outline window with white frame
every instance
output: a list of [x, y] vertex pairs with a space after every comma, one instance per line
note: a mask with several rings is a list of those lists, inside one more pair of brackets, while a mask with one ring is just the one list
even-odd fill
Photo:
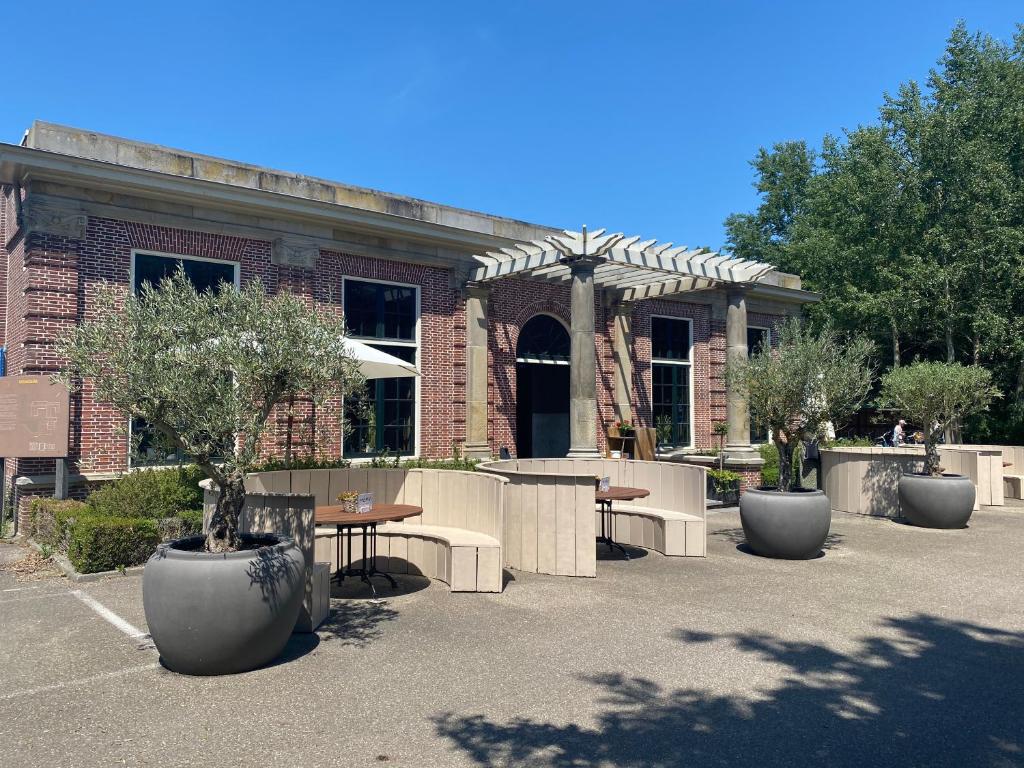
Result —
[[660, 445], [667, 448], [691, 447], [693, 443], [692, 424], [692, 330], [690, 320], [686, 319], [654, 316], [651, 321], [652, 367], [652, 411]]
[[[369, 380], [364, 398], [350, 398], [346, 400], [346, 419], [350, 429], [343, 437], [343, 456], [352, 458], [373, 456], [385, 452], [394, 455], [414, 455], [417, 450], [417, 377]], [[343, 292], [343, 305], [348, 334], [370, 346], [418, 366], [419, 346], [419, 288], [415, 286], [345, 278]]]
[[[223, 283], [239, 287], [239, 264], [235, 262], [152, 252], [137, 251], [132, 253], [131, 276], [133, 293], [138, 294], [146, 282], [156, 287], [162, 279], [170, 276], [180, 268], [199, 292], [215, 290]], [[181, 463], [187, 459], [177, 447], [167, 445], [155, 435], [143, 419], [133, 419], [130, 425], [132, 441], [136, 449], [129, 461], [130, 465], [157, 465]]]

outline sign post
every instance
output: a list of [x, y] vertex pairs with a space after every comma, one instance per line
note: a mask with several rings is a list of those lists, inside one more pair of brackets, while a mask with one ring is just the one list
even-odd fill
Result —
[[69, 452], [70, 398], [67, 388], [60, 384], [51, 383], [49, 376], [44, 375], [0, 376], [0, 458], [56, 458], [54, 496], [59, 499], [66, 499], [68, 495], [67, 457]]

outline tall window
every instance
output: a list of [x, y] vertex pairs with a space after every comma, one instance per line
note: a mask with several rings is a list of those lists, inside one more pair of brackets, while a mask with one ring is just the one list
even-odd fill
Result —
[[[753, 326], [748, 326], [747, 335], [747, 341], [748, 357], [752, 356], [762, 350], [770, 347], [770, 332], [768, 328]], [[764, 443], [768, 442], [768, 429], [766, 425], [756, 424], [752, 421], [750, 427], [750, 438], [752, 443]]]
[[[133, 254], [132, 267], [133, 283], [132, 288], [134, 293], [139, 293], [146, 282], [156, 285], [164, 278], [170, 276], [180, 267], [198, 291], [216, 290], [222, 283], [238, 286], [238, 263], [138, 252]], [[133, 465], [155, 465], [180, 463], [188, 459], [176, 447], [167, 445], [149, 427], [143, 419], [133, 419], [131, 425], [132, 438], [137, 448], [136, 454], [130, 458]]]
[[652, 354], [653, 416], [661, 445], [668, 447], [690, 447], [692, 443], [691, 398], [691, 380], [692, 348], [690, 320], [659, 317], [653, 317], [651, 329]]
[[[364, 399], [354, 398], [346, 404], [346, 418], [351, 429], [344, 439], [343, 453], [347, 457], [371, 456], [386, 451], [392, 454], [411, 455], [416, 452], [416, 377], [368, 380]], [[349, 334], [384, 352], [416, 365], [418, 356], [417, 326], [418, 320], [418, 291], [415, 287], [346, 279], [344, 283], [344, 312]]]

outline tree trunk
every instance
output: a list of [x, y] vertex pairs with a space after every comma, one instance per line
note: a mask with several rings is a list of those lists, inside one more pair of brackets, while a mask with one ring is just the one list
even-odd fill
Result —
[[290, 396], [287, 408], [286, 447], [285, 445], [285, 466], [290, 469], [292, 465], [292, 449], [294, 422], [294, 413], [295, 399], [294, 394]]
[[940, 458], [934, 436], [933, 435], [926, 439], [925, 444], [926, 455], [924, 466], [924, 472], [928, 475], [937, 476], [941, 474]]
[[980, 335], [976, 330], [973, 337], [973, 346], [972, 359], [974, 365], [980, 365], [981, 346]]
[[890, 321], [891, 336], [893, 355], [893, 368], [898, 368], [901, 363], [901, 353], [899, 333], [895, 321]]
[[951, 301], [948, 275], [945, 280], [945, 305], [946, 309], [945, 316], [945, 338], [947, 363], [951, 363], [955, 362], [955, 352], [951, 310]]
[[792, 447], [789, 440], [782, 436], [780, 432], [776, 432], [774, 441], [779, 455], [779, 482], [778, 486], [779, 490], [784, 491], [790, 490], [792, 481]]
[[206, 549], [210, 552], [224, 552], [237, 551], [241, 543], [238, 531], [239, 520], [245, 498], [244, 479], [241, 473], [235, 472], [230, 475], [225, 482], [219, 485], [219, 494], [216, 506], [210, 522], [206, 542]]

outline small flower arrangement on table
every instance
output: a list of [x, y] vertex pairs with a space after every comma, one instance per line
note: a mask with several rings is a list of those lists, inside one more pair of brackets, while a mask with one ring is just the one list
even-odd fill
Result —
[[341, 504], [346, 513], [355, 513], [358, 511], [357, 500], [358, 502], [359, 493], [355, 491], [345, 491], [338, 494], [337, 499]]

